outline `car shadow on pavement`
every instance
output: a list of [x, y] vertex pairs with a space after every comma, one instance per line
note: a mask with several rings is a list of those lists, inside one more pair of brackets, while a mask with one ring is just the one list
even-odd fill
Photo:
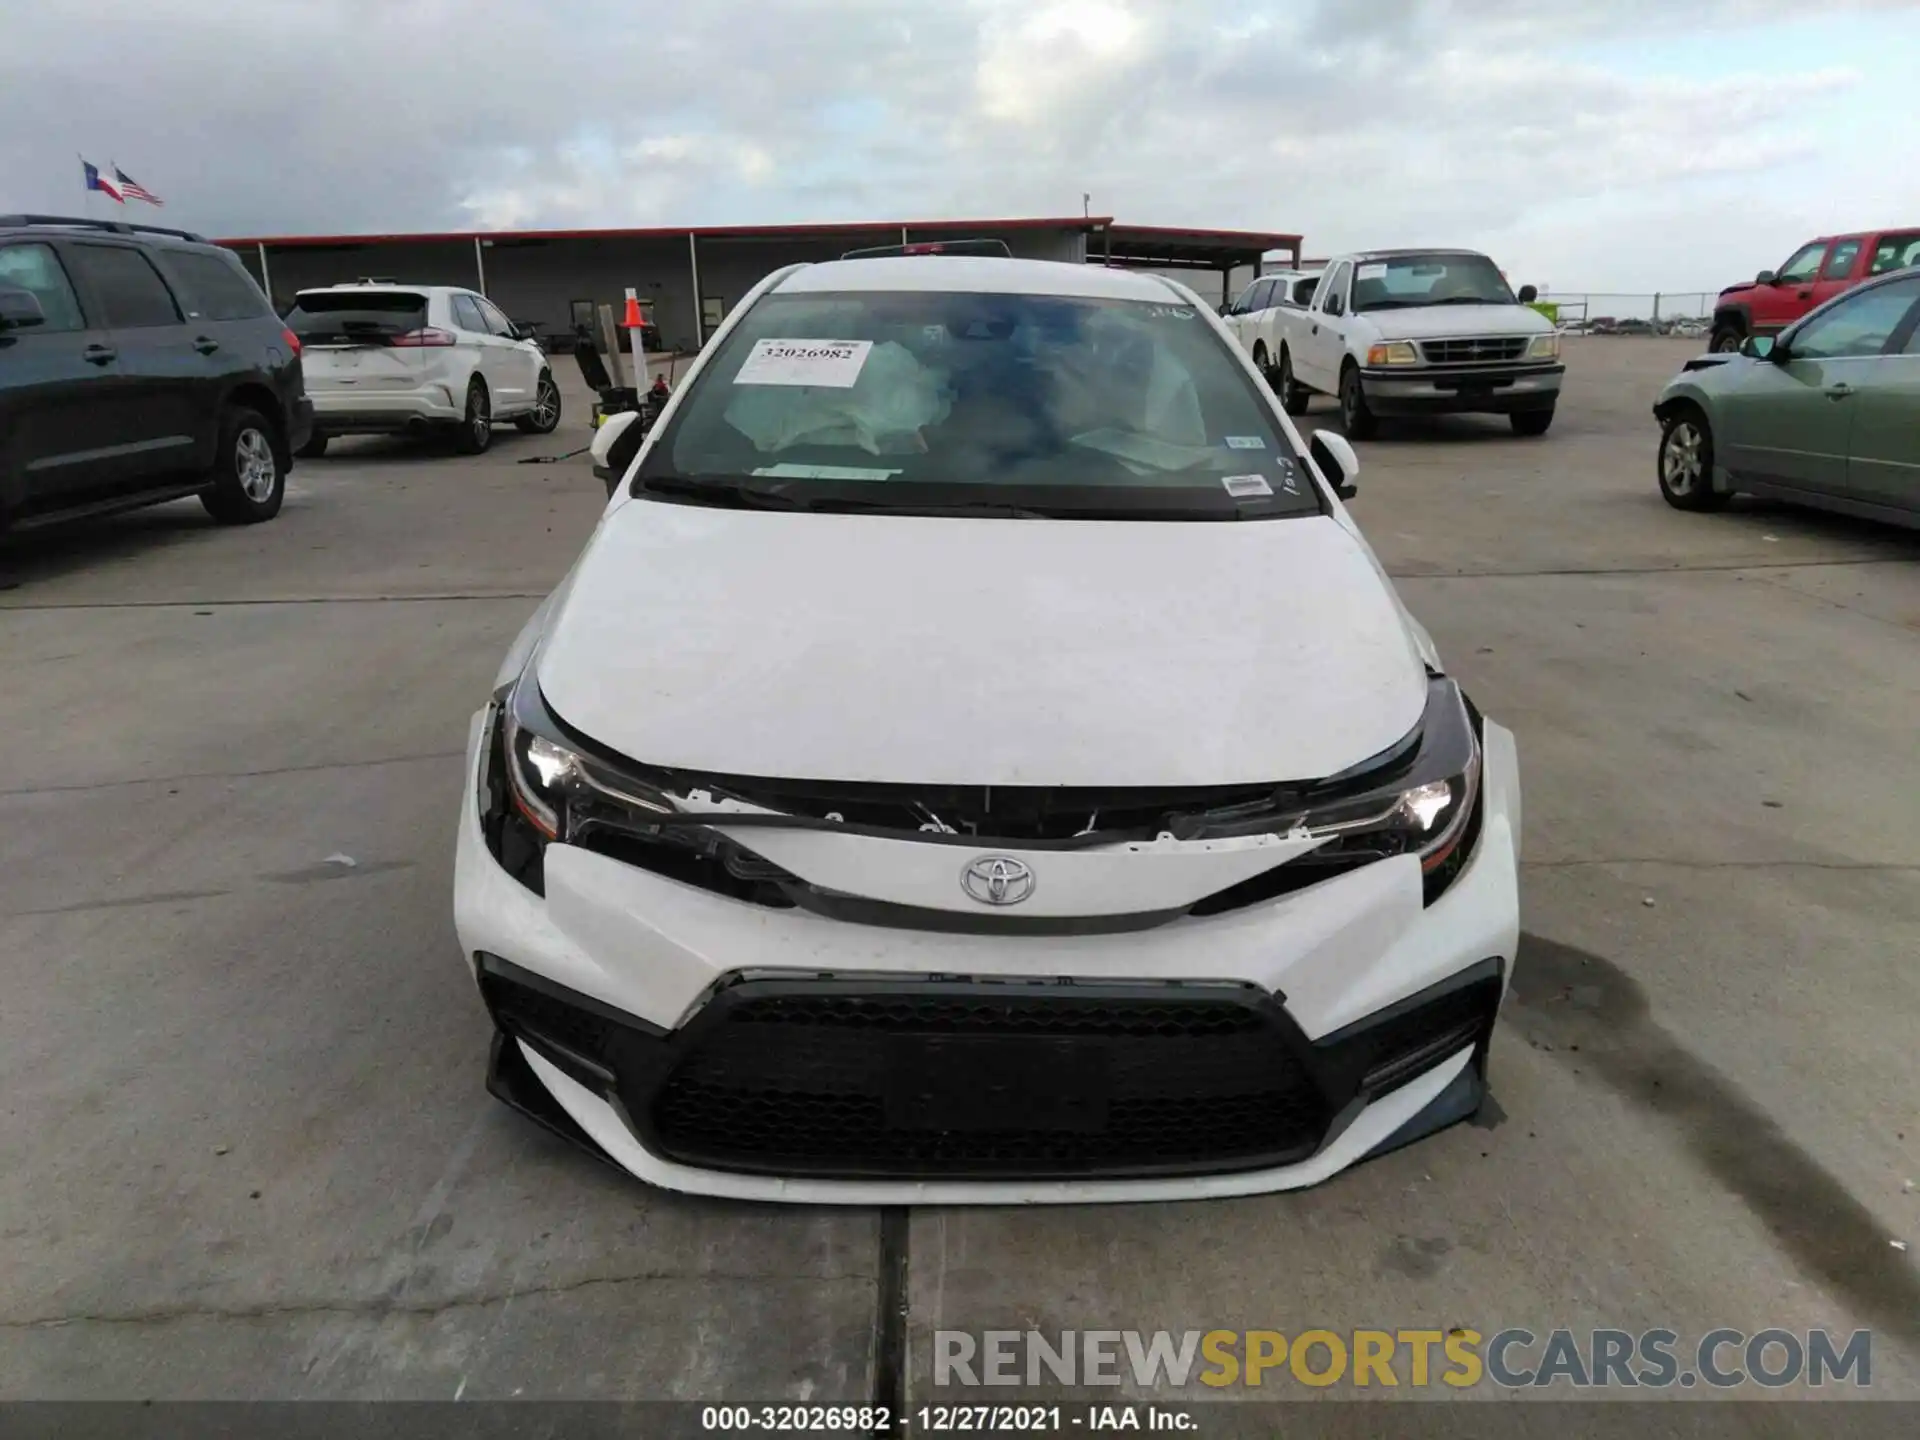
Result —
[[[1498, 415], [1449, 415], [1445, 416], [1381, 418], [1376, 436], [1358, 443], [1364, 477], [1367, 447], [1385, 444], [1459, 444], [1550, 445], [1556, 435], [1577, 433], [1579, 427], [1568, 424], [1564, 418], [1556, 422], [1555, 429], [1544, 437], [1523, 437], [1515, 434], [1506, 418]], [[1313, 432], [1323, 429], [1336, 434], [1344, 434], [1337, 411], [1330, 405], [1323, 411], [1293, 418], [1296, 425], [1310, 441]]]
[[[566, 428], [564, 420], [560, 429], [548, 435], [528, 434], [510, 425], [496, 426], [489, 449], [479, 455], [467, 455], [458, 451], [449, 437], [432, 431], [410, 434], [344, 436], [331, 439], [326, 455], [297, 460], [293, 474], [296, 479], [311, 479], [331, 464], [340, 461], [387, 463], [435, 463], [448, 464], [508, 457], [505, 451], [536, 453], [532, 448], [564, 439]], [[577, 444], [592, 439], [589, 432]]]
[[1724, 511], [1701, 518], [1711, 522], [1742, 521], [1753, 523], [1763, 522], [1771, 530], [1811, 539], [1874, 545], [1884, 553], [1872, 558], [1885, 560], [1920, 559], [1920, 530], [1906, 528], [1890, 523], [1796, 505], [1789, 502], [1735, 494]]
[[75, 570], [94, 569], [138, 558], [169, 546], [191, 544], [197, 539], [231, 531], [208, 516], [197, 500], [191, 498], [120, 514], [16, 534], [0, 535], [0, 607], [19, 604], [36, 583], [55, 580]]
[[1846, 1185], [1789, 1136], [1777, 1120], [1661, 1023], [1640, 983], [1612, 960], [1530, 932], [1522, 936], [1504, 1021], [1554, 1059], [1595, 1074], [1624, 1100], [1667, 1124], [1715, 1177], [1741, 1198], [1786, 1252], [1883, 1330], [1910, 1344], [1920, 1345], [1920, 1275], [1892, 1245], [1893, 1237]]

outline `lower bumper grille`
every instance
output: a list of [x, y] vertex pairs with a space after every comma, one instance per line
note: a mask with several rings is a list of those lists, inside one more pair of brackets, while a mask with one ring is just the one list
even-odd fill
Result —
[[1285, 1017], [1259, 1003], [1259, 993], [1202, 999], [1076, 994], [1051, 984], [1032, 995], [1015, 986], [973, 985], [949, 993], [777, 996], [733, 1005], [674, 1070], [652, 1105], [656, 1139], [666, 1151], [691, 1163], [799, 1172], [968, 1175], [1130, 1173], [1273, 1164], [1312, 1153], [1332, 1117], [1332, 1107], [1277, 1029]]
[[1319, 1044], [1306, 1040], [1277, 998], [1249, 985], [1115, 985], [963, 980], [742, 980], [720, 990], [684, 1029], [670, 1033], [612, 1023], [597, 1001], [570, 1017], [546, 981], [537, 997], [482, 958], [483, 987], [501, 1027], [529, 1041], [579, 1080], [619, 1100], [644, 1145], [666, 1158], [707, 1169], [853, 1179], [1137, 1178], [1275, 1167], [1308, 1158], [1370, 1097], [1406, 1082], [1469, 1044], [1484, 1044], [1501, 991], [1498, 961]]

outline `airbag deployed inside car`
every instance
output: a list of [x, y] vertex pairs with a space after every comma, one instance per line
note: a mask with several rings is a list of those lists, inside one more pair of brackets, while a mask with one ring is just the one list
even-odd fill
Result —
[[740, 385], [726, 407], [725, 420], [765, 454], [799, 445], [856, 446], [872, 455], [918, 453], [926, 450], [920, 429], [944, 421], [952, 406], [952, 393], [943, 376], [922, 364], [902, 345], [889, 341], [873, 346], [853, 386]]

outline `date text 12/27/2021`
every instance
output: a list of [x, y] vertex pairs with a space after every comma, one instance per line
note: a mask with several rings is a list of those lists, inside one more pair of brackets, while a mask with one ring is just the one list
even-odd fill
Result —
[[701, 1412], [701, 1429], [706, 1431], [775, 1434], [809, 1433], [888, 1434], [903, 1426], [909, 1434], [967, 1434], [1062, 1433], [1108, 1434], [1135, 1431], [1172, 1433], [1193, 1431], [1198, 1427], [1190, 1413], [1176, 1406], [1117, 1404], [1067, 1406], [966, 1404], [922, 1406], [897, 1416], [882, 1406], [782, 1404], [705, 1406]]

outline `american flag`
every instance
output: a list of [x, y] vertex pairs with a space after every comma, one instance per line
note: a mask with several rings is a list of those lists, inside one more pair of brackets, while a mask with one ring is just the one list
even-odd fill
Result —
[[116, 183], [121, 192], [127, 197], [143, 200], [156, 206], [165, 205], [162, 200], [135, 181], [115, 164], [113, 168]]

